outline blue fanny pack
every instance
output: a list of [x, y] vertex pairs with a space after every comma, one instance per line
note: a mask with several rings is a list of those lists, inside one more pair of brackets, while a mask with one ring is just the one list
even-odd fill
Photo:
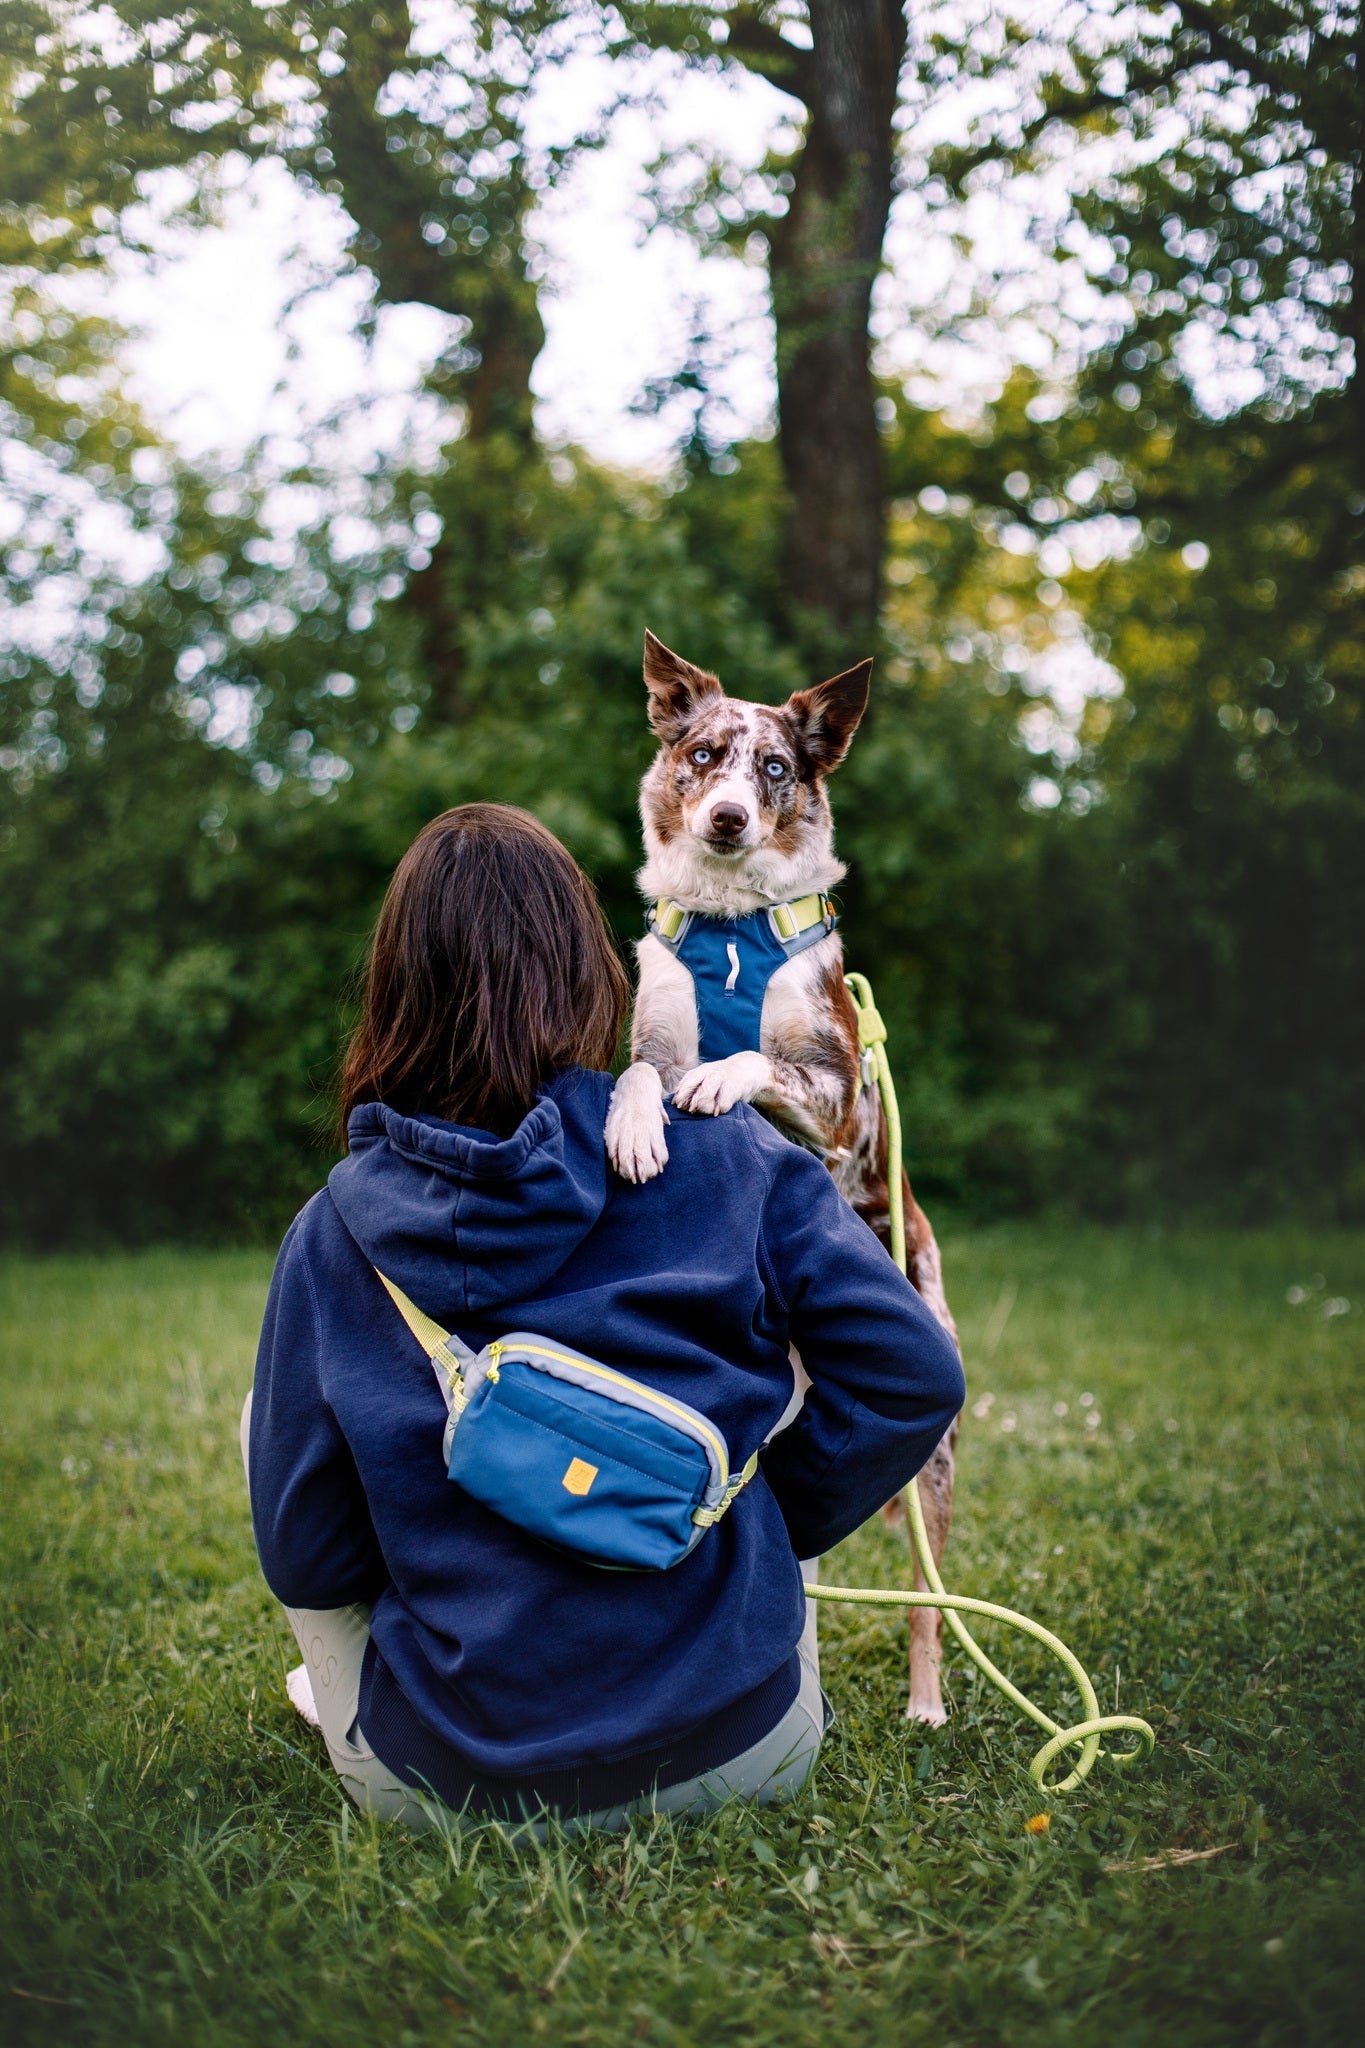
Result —
[[449, 1411], [442, 1448], [448, 1476], [472, 1497], [536, 1538], [604, 1568], [663, 1571], [682, 1560], [720, 1519], [757, 1469], [757, 1451], [732, 1479], [727, 1446], [718, 1428], [697, 1410], [557, 1342], [526, 1331], [509, 1334], [475, 1352], [425, 1314], [389, 1279], [377, 1274], [431, 1363]]

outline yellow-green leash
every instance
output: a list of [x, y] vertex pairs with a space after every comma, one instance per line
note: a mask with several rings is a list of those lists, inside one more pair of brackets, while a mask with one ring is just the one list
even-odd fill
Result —
[[[1150, 1754], [1156, 1741], [1149, 1723], [1133, 1715], [1101, 1715], [1094, 1686], [1078, 1659], [1059, 1638], [1027, 1616], [998, 1604], [947, 1593], [938, 1572], [925, 1526], [917, 1482], [911, 1480], [905, 1498], [915, 1553], [929, 1592], [808, 1585], [805, 1590], [812, 1598], [869, 1605], [933, 1607], [941, 1610], [962, 1648], [990, 1682], [1050, 1736], [1029, 1764], [1030, 1776], [1039, 1787], [1051, 1793], [1066, 1792], [1082, 1782], [1102, 1752], [1117, 1766], [1131, 1765]], [[1077, 1687], [1087, 1718], [1065, 1729], [1028, 1699], [993, 1663], [959, 1617], [966, 1612], [1002, 1621], [1039, 1641], [1061, 1661]], [[888, 1184], [892, 1254], [903, 1273], [907, 1270], [902, 1171], [902, 1141], [898, 1105], [886, 1050], [886, 1031], [865, 976], [852, 974], [845, 977], [857, 1012], [860, 1046], [873, 1060], [888, 1125]], [[1045, 1771], [1055, 1757], [1077, 1744], [1081, 1750], [1071, 1774], [1052, 1786], [1045, 1783]], [[1123, 1729], [1139, 1737], [1130, 1751], [1100, 1751], [1100, 1735]]]

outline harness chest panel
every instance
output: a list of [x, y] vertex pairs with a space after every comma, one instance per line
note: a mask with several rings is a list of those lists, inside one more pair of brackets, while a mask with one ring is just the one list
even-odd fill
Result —
[[820, 894], [730, 920], [686, 912], [663, 898], [648, 913], [648, 929], [687, 968], [692, 977], [697, 1005], [700, 1061], [713, 1061], [760, 1047], [761, 1014], [768, 983], [778, 968], [835, 929], [836, 917], [828, 898]]

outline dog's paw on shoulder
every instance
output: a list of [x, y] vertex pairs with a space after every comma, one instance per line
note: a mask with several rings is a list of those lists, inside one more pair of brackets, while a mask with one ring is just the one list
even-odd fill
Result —
[[679, 1108], [694, 1115], [715, 1117], [727, 1114], [739, 1101], [751, 1101], [771, 1078], [771, 1064], [763, 1054], [752, 1051], [744, 1051], [692, 1068], [678, 1083], [674, 1091], [674, 1100]]
[[668, 1119], [663, 1106], [661, 1085], [656, 1070], [639, 1062], [620, 1076], [613, 1091], [604, 1127], [604, 1141], [609, 1159], [618, 1176], [639, 1185], [659, 1175], [668, 1161], [668, 1152], [664, 1132]]

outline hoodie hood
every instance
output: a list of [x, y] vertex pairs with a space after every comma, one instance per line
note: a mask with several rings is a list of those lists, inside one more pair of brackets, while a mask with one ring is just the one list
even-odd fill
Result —
[[603, 1135], [612, 1077], [575, 1068], [548, 1085], [517, 1129], [507, 1139], [426, 1116], [403, 1116], [380, 1102], [360, 1105], [348, 1124], [349, 1154], [329, 1175], [328, 1188], [343, 1222], [368, 1260], [436, 1317], [477, 1314], [511, 1300], [524, 1300], [546, 1284], [596, 1224], [608, 1197], [610, 1180]]

